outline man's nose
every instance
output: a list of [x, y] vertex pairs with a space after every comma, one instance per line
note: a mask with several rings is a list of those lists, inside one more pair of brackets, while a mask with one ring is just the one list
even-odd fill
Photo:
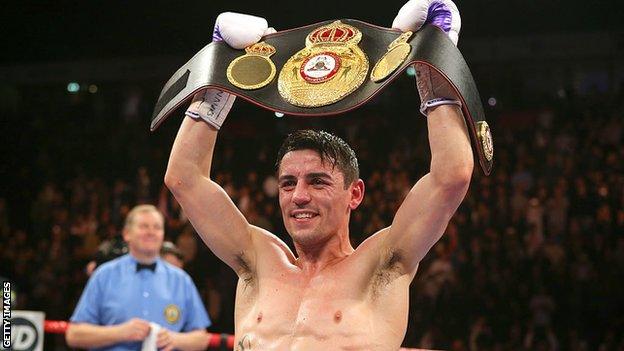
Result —
[[158, 233], [160, 229], [156, 227], [151, 227], [147, 229], [146, 233], [150, 235], [158, 235]]
[[303, 182], [298, 182], [296, 186], [295, 187], [293, 194], [293, 202], [297, 205], [303, 205], [309, 202], [310, 200], [310, 195], [308, 191], [307, 185]]

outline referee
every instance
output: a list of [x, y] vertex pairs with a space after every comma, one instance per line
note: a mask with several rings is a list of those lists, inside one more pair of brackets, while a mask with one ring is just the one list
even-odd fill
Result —
[[164, 217], [153, 205], [139, 205], [131, 210], [127, 216], [123, 232], [124, 240], [128, 243], [129, 253], [106, 263], [96, 269], [86, 286], [70, 320], [70, 325], [66, 333], [67, 344], [71, 347], [113, 351], [140, 350], [152, 331], [156, 346], [160, 350], [204, 350], [208, 344], [208, 335], [205, 329], [210, 325], [210, 321], [196, 288], [190, 277], [182, 270], [166, 262], [159, 257], [164, 237]]

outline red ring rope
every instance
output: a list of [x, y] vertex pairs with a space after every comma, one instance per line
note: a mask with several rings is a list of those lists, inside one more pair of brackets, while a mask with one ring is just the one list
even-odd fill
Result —
[[[57, 334], [65, 334], [66, 331], [69, 325], [70, 324], [66, 321], [44, 320], [44, 330], [46, 333]], [[234, 335], [223, 334], [209, 333], [210, 337], [209, 336], [208, 348], [217, 348], [221, 346], [222, 338], [226, 338], [226, 344], [229, 349], [233, 349], [234, 343]], [[431, 351], [433, 350], [416, 349], [402, 348], [398, 351]]]

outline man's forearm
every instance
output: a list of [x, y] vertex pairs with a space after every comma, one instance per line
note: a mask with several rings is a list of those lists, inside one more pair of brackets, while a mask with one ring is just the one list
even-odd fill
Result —
[[102, 326], [85, 323], [70, 324], [65, 336], [67, 344], [71, 347], [76, 348], [94, 348], [112, 345], [124, 341], [120, 339], [120, 334], [118, 331], [118, 326]]
[[165, 180], [168, 186], [174, 185], [183, 178], [187, 179], [189, 177], [200, 175], [205, 177], [209, 177], [212, 163], [212, 158], [216, 141], [217, 131], [214, 127], [203, 121], [186, 117], [183, 121], [175, 140], [170, 157]]
[[437, 181], [449, 186], [460, 185], [469, 181], [473, 170], [474, 164], [472, 150], [468, 133], [464, 118], [459, 107], [452, 105], [443, 105], [430, 109], [427, 119], [429, 136], [429, 140], [432, 158], [431, 161], [431, 175]]
[[209, 334], [204, 330], [194, 330], [194, 331], [178, 333], [175, 334], [175, 349], [183, 351], [193, 351], [206, 350], [208, 345], [209, 339]]

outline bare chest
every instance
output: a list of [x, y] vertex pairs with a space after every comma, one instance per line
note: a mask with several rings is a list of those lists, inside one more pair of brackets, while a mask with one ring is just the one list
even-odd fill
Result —
[[[326, 343], [333, 345], [347, 345], [352, 349], [376, 349], [370, 346], [375, 343], [376, 334], [383, 332], [384, 328], [375, 328], [375, 322], [379, 320], [387, 321], [392, 316], [383, 316], [385, 309], [379, 309], [376, 301], [372, 298], [369, 279], [355, 275], [343, 275], [337, 274], [321, 276], [308, 280], [295, 275], [281, 274], [280, 275], [258, 279], [256, 287], [247, 287], [247, 294], [239, 284], [236, 311], [236, 336], [242, 339], [245, 335], [250, 345], [257, 345], [252, 349], [292, 349], [297, 345], [297, 349], [304, 350], [309, 348], [303, 345], [310, 345], [310, 349], [317, 349]], [[403, 324], [399, 313], [398, 324]], [[407, 303], [404, 304], [405, 314], [407, 310]], [[256, 293], [249, 293], [252, 288]]]

